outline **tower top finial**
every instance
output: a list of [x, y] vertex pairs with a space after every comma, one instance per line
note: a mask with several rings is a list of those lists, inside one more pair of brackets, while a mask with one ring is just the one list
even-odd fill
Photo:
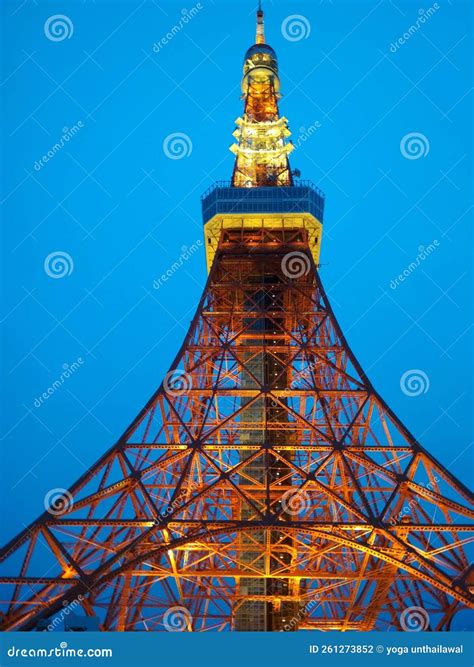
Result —
[[264, 13], [262, 7], [262, 1], [260, 0], [259, 1], [257, 13], [256, 39], [256, 44], [265, 44], [264, 27]]

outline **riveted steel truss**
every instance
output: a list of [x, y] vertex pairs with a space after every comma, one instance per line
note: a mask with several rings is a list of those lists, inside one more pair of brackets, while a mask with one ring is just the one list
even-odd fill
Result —
[[[472, 535], [472, 495], [417, 442], [378, 395], [352, 353], [335, 318], [308, 249], [305, 230], [242, 230], [224, 231], [200, 304], [182, 347], [163, 383], [119, 441], [72, 486], [62, 509], [46, 512], [0, 551], [0, 585], [4, 628], [33, 629], [39, 620], [54, 617], [68, 601], [79, 599], [84, 614], [98, 616], [102, 630], [164, 630], [166, 610], [177, 607], [186, 609], [186, 631], [241, 630], [252, 613], [264, 630], [299, 629], [381, 630], [400, 627], [400, 613], [413, 606], [425, 608], [431, 629], [447, 630], [456, 611], [472, 605], [472, 577], [466, 550]], [[292, 278], [287, 269], [289, 252], [303, 260], [303, 268]]]

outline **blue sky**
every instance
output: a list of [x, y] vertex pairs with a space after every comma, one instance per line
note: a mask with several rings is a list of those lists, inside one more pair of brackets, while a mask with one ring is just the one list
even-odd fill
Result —
[[[184, 7], [179, 2], [41, 2], [17, 0], [3, 3], [2, 135], [4, 151], [2, 183], [3, 241], [3, 328], [2, 475], [9, 519], [2, 527], [6, 539], [42, 512], [45, 494], [57, 487], [67, 487], [117, 439], [160, 383], [182, 342], [207, 276], [203, 246], [158, 291], [152, 285], [184, 252], [203, 238], [199, 196], [216, 180], [230, 178], [234, 158], [228, 150], [236, 116], [241, 115], [240, 82], [243, 53], [254, 42], [254, 2], [202, 0], [194, 16], [159, 49], [152, 48], [178, 24]], [[397, 50], [390, 47], [419, 19], [419, 2], [336, 2], [265, 2], [267, 40], [278, 52], [282, 84], [281, 112], [288, 118], [297, 148], [290, 161], [327, 194], [320, 274], [351, 347], [378, 390], [423, 445], [469, 485], [472, 454], [472, 214], [469, 188], [472, 182], [472, 69], [469, 52], [472, 24], [469, 3], [444, 1]], [[69, 38], [54, 42], [45, 33], [45, 21], [56, 13], [68, 17]], [[400, 389], [400, 377], [411, 369], [425, 375], [425, 393], [412, 397]], [[54, 279], [45, 270], [45, 259], [54, 252], [67, 253], [68, 275]], [[162, 144], [174, 133], [186, 134], [186, 157], [170, 160]], [[292, 13], [304, 17], [303, 39], [286, 39], [281, 25]], [[394, 290], [390, 283], [436, 240], [435, 250]], [[78, 369], [37, 408], [35, 400], [81, 357]], [[411, 133], [422, 134], [419, 159], [408, 159], [401, 148]], [[65, 135], [70, 136], [49, 161], [35, 165]]]

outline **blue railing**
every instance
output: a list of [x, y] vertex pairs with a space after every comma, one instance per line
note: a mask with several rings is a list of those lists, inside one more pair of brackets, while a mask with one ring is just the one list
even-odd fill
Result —
[[217, 214], [244, 213], [282, 213], [305, 212], [311, 214], [323, 223], [324, 203], [325, 195], [310, 181], [296, 181], [295, 186], [275, 186], [246, 188], [232, 187], [229, 181], [219, 181], [213, 184], [202, 196], [202, 206], [204, 224]]

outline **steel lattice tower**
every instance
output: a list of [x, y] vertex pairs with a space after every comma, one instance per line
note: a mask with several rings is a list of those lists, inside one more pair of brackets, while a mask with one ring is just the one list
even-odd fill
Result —
[[324, 195], [310, 183], [294, 182], [288, 159], [291, 147], [286, 119], [278, 115], [279, 79], [275, 51], [265, 43], [262, 10], [258, 10], [256, 44], [246, 53], [242, 88], [245, 99], [244, 117], [237, 119], [234, 172], [231, 184], [217, 184], [202, 197], [209, 278], [184, 343], [162, 384], [118, 442], [37, 520], [2, 549], [0, 574], [3, 627], [12, 630], [44, 627], [68, 602], [78, 601], [84, 617], [96, 617], [102, 630], [255, 630], [332, 629], [345, 630], [398, 629], [408, 622], [422, 622], [426, 629], [448, 630], [456, 611], [473, 605], [473, 576], [464, 550], [471, 539], [472, 495], [418, 443], [376, 392], [348, 345], [332, 311], [318, 273], [324, 202]]

